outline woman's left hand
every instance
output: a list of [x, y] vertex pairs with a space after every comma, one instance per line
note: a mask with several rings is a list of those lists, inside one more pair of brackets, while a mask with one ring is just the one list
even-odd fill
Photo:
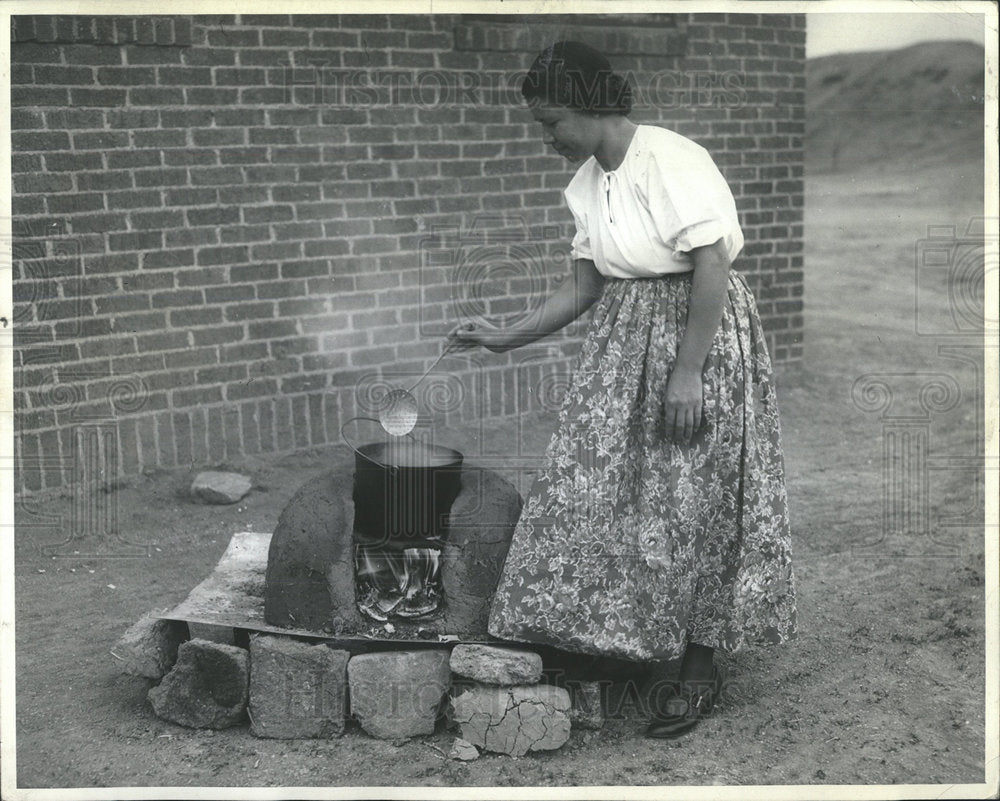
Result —
[[665, 425], [667, 435], [676, 441], [688, 443], [694, 434], [702, 425], [703, 399], [702, 378], [700, 372], [681, 368], [673, 370], [668, 380], [664, 405]]

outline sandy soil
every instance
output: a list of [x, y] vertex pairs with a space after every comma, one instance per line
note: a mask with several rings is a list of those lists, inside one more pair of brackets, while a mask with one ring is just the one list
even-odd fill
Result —
[[[191, 472], [150, 473], [105, 494], [125, 537], [150, 555], [118, 558], [127, 545], [93, 538], [70, 542], [72, 493], [27, 498], [18, 504], [16, 550], [17, 778], [20, 787], [395, 785], [404, 786], [810, 784], [966, 783], [984, 781], [984, 670], [981, 440], [977, 441], [982, 379], [973, 366], [939, 352], [939, 346], [976, 340], [916, 333], [915, 316], [945, 325], [950, 318], [948, 292], [922, 293], [923, 308], [915, 309], [915, 244], [932, 224], [964, 227], [982, 206], [977, 187], [948, 171], [919, 176], [826, 177], [809, 180], [807, 204], [807, 356], [802, 371], [781, 376], [780, 395], [796, 550], [801, 634], [795, 644], [728, 656], [731, 685], [724, 708], [683, 739], [667, 744], [642, 739], [642, 710], [622, 702], [603, 732], [575, 731], [565, 748], [518, 759], [487, 755], [469, 764], [444, 759], [451, 733], [396, 744], [371, 739], [355, 728], [333, 741], [273, 741], [254, 738], [246, 727], [217, 732], [190, 730], [156, 719], [146, 701], [148, 681], [119, 674], [109, 650], [123, 630], [149, 609], [173, 606], [211, 570], [234, 531], [271, 529], [291, 493], [333, 458], [330, 452], [229, 465], [252, 472], [257, 487], [241, 504], [228, 507], [194, 506], [184, 496]], [[924, 381], [917, 373], [946, 374], [961, 390], [952, 408], [929, 415], [929, 514], [906, 536], [882, 535], [883, 436], [893, 424], [851, 400], [855, 379], [883, 372], [897, 402], [921, 413], [907, 381]], [[456, 447], [510, 442], [515, 423], [503, 423], [478, 443], [472, 430], [454, 431]], [[538, 450], [551, 428], [552, 419], [523, 420], [520, 436]]]

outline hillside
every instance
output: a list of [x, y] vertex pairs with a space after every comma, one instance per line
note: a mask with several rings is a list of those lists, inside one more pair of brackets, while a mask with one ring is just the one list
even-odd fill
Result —
[[980, 45], [963, 41], [924, 42], [898, 50], [828, 55], [807, 61], [807, 119], [806, 156], [809, 173], [849, 172], [860, 168], [880, 170], [884, 167], [915, 167], [957, 163], [968, 164], [983, 158], [983, 132], [984, 50]]

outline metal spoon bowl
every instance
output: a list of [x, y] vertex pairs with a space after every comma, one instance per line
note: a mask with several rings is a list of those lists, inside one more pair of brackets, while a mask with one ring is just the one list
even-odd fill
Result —
[[396, 436], [405, 436], [415, 427], [418, 417], [418, 409], [416, 400], [412, 392], [429, 374], [446, 355], [460, 343], [456, 340], [449, 340], [441, 354], [437, 358], [416, 382], [407, 389], [398, 389], [392, 390], [386, 394], [379, 409], [378, 416], [379, 421], [383, 428], [388, 434]]
[[378, 412], [379, 421], [384, 430], [390, 435], [399, 436], [405, 436], [415, 427], [418, 417], [417, 401], [410, 391], [401, 389], [396, 389], [387, 393], [383, 400]]

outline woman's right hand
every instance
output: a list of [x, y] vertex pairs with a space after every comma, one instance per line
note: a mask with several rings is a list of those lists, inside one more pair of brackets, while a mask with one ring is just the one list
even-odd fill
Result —
[[456, 326], [447, 336], [448, 346], [451, 352], [460, 352], [478, 346], [482, 346], [495, 353], [501, 353], [514, 347], [515, 340], [510, 329], [505, 329], [488, 324], [483, 319], [476, 322], [467, 321]]

